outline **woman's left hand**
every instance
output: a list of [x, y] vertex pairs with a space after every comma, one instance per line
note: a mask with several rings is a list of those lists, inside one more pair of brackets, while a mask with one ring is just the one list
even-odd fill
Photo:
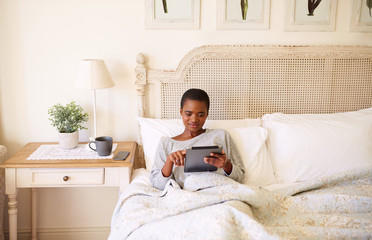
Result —
[[204, 157], [204, 162], [212, 165], [217, 167], [218, 168], [223, 168], [226, 173], [229, 174], [231, 173], [232, 169], [232, 164], [230, 160], [228, 159], [227, 158], [226, 154], [223, 149], [222, 152], [223, 153], [212, 153], [211, 152], [210, 157]]

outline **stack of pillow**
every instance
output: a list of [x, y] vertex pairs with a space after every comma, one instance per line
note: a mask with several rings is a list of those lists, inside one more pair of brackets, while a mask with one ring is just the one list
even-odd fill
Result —
[[[245, 168], [244, 184], [255, 186], [265, 186], [277, 183], [294, 183], [331, 175], [355, 169], [372, 167], [372, 108], [359, 111], [329, 114], [286, 114], [280, 113], [266, 114], [260, 119], [224, 120], [207, 120], [204, 127], [213, 129], [220, 128], [228, 131], [237, 147], [243, 161]], [[143, 145], [147, 170], [151, 171], [158, 142], [162, 136], [171, 137], [182, 133], [184, 126], [181, 119], [161, 119], [139, 118], [140, 132]]]

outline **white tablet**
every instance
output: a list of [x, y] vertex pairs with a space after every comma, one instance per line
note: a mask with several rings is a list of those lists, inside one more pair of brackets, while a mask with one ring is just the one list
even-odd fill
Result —
[[184, 172], [197, 172], [212, 171], [216, 171], [218, 168], [210, 164], [204, 162], [204, 157], [208, 156], [209, 157], [210, 157], [210, 153], [221, 153], [222, 151], [222, 147], [216, 146], [197, 146], [199, 147], [194, 147], [187, 149], [186, 150], [186, 155], [184, 167]]

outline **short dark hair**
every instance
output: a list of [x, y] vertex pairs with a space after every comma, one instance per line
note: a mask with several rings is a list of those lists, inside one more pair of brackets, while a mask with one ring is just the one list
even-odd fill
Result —
[[205, 102], [207, 106], [207, 110], [209, 111], [210, 102], [208, 94], [203, 90], [201, 89], [191, 88], [184, 93], [181, 99], [181, 108], [183, 108], [184, 104], [186, 101], [187, 100], [195, 100], [203, 102]]

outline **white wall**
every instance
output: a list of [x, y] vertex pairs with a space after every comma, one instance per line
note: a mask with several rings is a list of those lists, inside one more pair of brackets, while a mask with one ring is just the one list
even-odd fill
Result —
[[[116, 83], [114, 88], [97, 91], [98, 135], [110, 135], [116, 140], [136, 140], [136, 92], [134, 84], [135, 78], [134, 72], [136, 55], [139, 51], [148, 55], [150, 67], [174, 69], [182, 57], [192, 48], [208, 44], [329, 44], [372, 45], [372, 33], [349, 33], [351, 0], [338, 0], [337, 24], [335, 32], [283, 32], [285, 0], [271, 0], [271, 30], [216, 30], [216, 0], [201, 0], [201, 30], [146, 30], [144, 26], [144, 0], [0, 0], [0, 144], [6, 144], [11, 156], [29, 141], [56, 141], [56, 130], [50, 125], [47, 112], [49, 107], [58, 102], [66, 103], [74, 99], [92, 114], [91, 96], [89, 91], [73, 89], [72, 85], [76, 77], [79, 60], [83, 58], [103, 58]], [[68, 229], [76, 227], [83, 233], [85, 228], [110, 226], [110, 218], [118, 196], [117, 189], [82, 189], [40, 189], [39, 194], [39, 226], [50, 240], [54, 229], [59, 228]], [[27, 233], [30, 227], [30, 217], [29, 190], [21, 190], [19, 196], [19, 228]], [[80, 140], [86, 141], [88, 136], [92, 134], [92, 120], [88, 122], [89, 130], [81, 132]], [[95, 239], [105, 239], [97, 233]]]

